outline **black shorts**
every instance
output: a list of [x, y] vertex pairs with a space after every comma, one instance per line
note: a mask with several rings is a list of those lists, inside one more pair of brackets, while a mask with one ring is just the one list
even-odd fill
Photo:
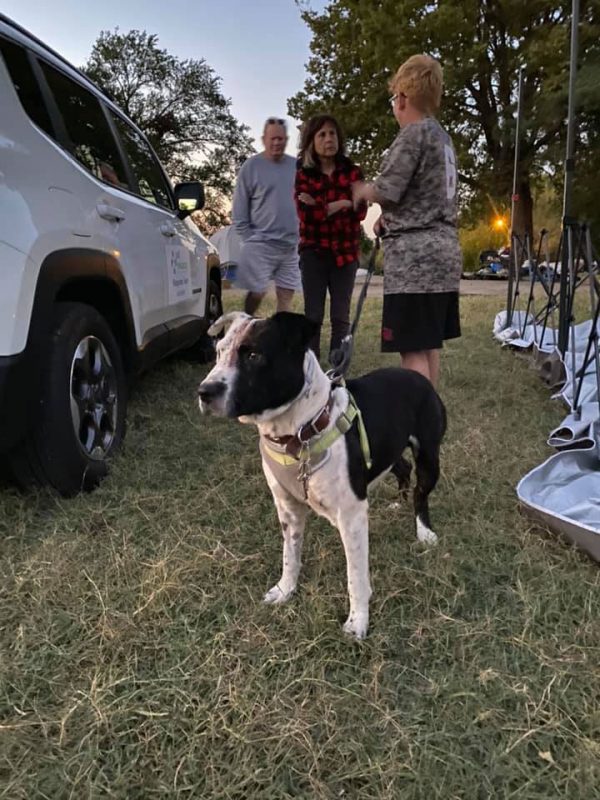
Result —
[[446, 292], [444, 293], [413, 293], [384, 295], [381, 340], [381, 352], [392, 352], [409, 353], [441, 348], [444, 340], [461, 336], [459, 313], [459, 292]]

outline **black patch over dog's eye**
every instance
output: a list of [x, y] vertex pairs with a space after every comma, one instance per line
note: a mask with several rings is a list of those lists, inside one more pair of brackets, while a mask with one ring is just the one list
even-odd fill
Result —
[[258, 365], [263, 363], [265, 359], [263, 354], [259, 352], [248, 347], [240, 347], [239, 352], [244, 360], [250, 362], [255, 365]]

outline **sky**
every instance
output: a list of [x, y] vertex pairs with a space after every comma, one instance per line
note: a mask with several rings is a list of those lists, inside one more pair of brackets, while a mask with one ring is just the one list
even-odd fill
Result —
[[[101, 0], [97, 3], [83, 3], [79, 0], [1, 0], [0, 10], [78, 67], [87, 61], [94, 42], [102, 30], [145, 30], [158, 35], [158, 46], [181, 59], [204, 59], [220, 79], [223, 96], [231, 100], [231, 111], [238, 121], [249, 126], [257, 152], [262, 148], [260, 140], [264, 120], [270, 116], [284, 117], [288, 123], [289, 137], [287, 152], [295, 157], [298, 143], [297, 128], [299, 121], [287, 116], [287, 100], [304, 87], [306, 64], [310, 56], [310, 31], [301, 18], [299, 6], [292, 0], [147, 0]], [[303, 4], [317, 11], [323, 10], [328, 0], [303, 0]], [[370, 209], [365, 225], [368, 235], [379, 210], [378, 205]]]
[[[310, 31], [301, 19], [300, 10], [293, 0], [140, 0], [103, 0], [97, 3], [86, 3], [79, 0], [2, 0], [0, 7], [3, 13], [27, 29], [78, 67], [84, 64], [100, 31], [118, 28], [124, 32], [134, 28], [157, 34], [159, 46], [178, 58], [203, 58], [222, 80], [222, 93], [232, 101], [231, 111], [239, 121], [249, 126], [259, 151], [263, 120], [270, 116], [286, 117], [291, 134], [287, 150], [295, 156], [297, 143], [296, 126], [299, 122], [287, 116], [287, 99], [304, 87], [305, 65], [309, 57]], [[322, 10], [327, 0], [309, 0], [310, 8]]]

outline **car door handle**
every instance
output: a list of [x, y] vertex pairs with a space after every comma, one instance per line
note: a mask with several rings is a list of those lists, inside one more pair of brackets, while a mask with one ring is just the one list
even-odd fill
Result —
[[160, 231], [164, 236], [169, 237], [173, 237], [177, 234], [177, 230], [170, 222], [165, 222], [160, 225]]
[[125, 219], [125, 213], [119, 208], [103, 203], [99, 203], [96, 207], [98, 213], [101, 218], [111, 221], [119, 222]]

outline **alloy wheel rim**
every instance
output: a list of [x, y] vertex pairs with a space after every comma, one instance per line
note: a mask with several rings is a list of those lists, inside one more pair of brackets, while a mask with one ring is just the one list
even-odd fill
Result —
[[85, 455], [94, 460], [103, 460], [112, 446], [116, 433], [118, 405], [117, 390], [117, 375], [109, 354], [101, 340], [94, 336], [87, 336], [79, 342], [73, 356], [70, 373], [70, 399], [71, 415], [74, 431], [79, 445]]

